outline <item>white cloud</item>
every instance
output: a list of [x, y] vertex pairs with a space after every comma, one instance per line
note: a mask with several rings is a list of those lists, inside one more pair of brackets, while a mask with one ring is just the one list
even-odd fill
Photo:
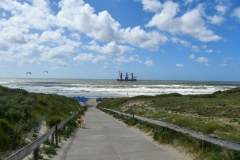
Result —
[[212, 53], [214, 51], [211, 49], [207, 50], [204, 51], [207, 53]]
[[154, 64], [152, 60], [148, 58], [146, 58], [147, 60], [143, 63], [148, 67], [155, 65]]
[[15, 1], [1, 0], [0, 3], [1, 8], [2, 8], [8, 11], [11, 11], [12, 15], [12, 17], [7, 20], [2, 20], [1, 23], [5, 26], [10, 25], [17, 28], [26, 28], [45, 29], [49, 29], [49, 25], [53, 22], [53, 15], [52, 15], [47, 1], [43, 0], [31, 0], [32, 4], [31, 5], [27, 3], [22, 3]]
[[94, 14], [94, 9], [90, 6], [87, 4], [83, 4], [85, 3], [78, 4], [78, 2], [74, 0], [70, 1], [61, 1], [60, 5], [61, 9], [58, 13], [56, 19], [57, 17], [57, 25], [59, 25], [63, 27], [67, 27], [73, 30], [77, 30], [82, 32], [86, 34], [90, 37], [103, 41], [110, 41], [116, 36], [115, 32], [119, 29], [120, 25], [119, 23], [115, 21], [107, 11], [100, 12], [98, 15]]
[[92, 45], [86, 46], [87, 49], [97, 52], [110, 55], [121, 55], [125, 53], [125, 52], [129, 52], [133, 50], [134, 49], [128, 46], [118, 45], [114, 42], [111, 42], [107, 44], [102, 47], [98, 45], [94, 44]]
[[195, 45], [191, 46], [192, 51], [197, 52], [199, 52], [200, 51], [198, 46], [193, 46]]
[[207, 58], [203, 57], [200, 57], [196, 59], [196, 62], [203, 63], [207, 63], [209, 60]]
[[104, 42], [108, 42], [112, 41], [124, 43], [128, 43], [134, 46], [152, 50], [157, 50], [160, 44], [164, 44], [167, 40], [167, 37], [158, 33], [159, 32], [153, 31], [147, 32], [140, 28], [139, 26], [131, 28], [120, 28], [120, 24], [112, 18], [110, 14], [106, 11], [99, 12], [99, 14], [94, 14], [94, 9], [90, 6], [82, 1], [81, 0], [78, 4], [76, 0], [70, 1], [61, 1], [60, 5], [61, 9], [58, 13], [56, 18], [57, 20], [56, 25], [63, 27], [67, 27], [72, 30], [76, 30], [84, 33], [93, 39], [98, 40]]
[[229, 66], [225, 63], [219, 65], [222, 67], [224, 67]]
[[[45, 0], [33, 0], [21, 2], [16, 0], [11, 1], [7, 0], [0, 0], [1, 15], [8, 17], [0, 19], [0, 55], [1, 59], [16, 61], [20, 64], [38, 64], [42, 61], [48, 61], [55, 65], [68, 66], [67, 59], [73, 59], [79, 62], [89, 61], [96, 63], [103, 61], [108, 60], [106, 55], [120, 56], [113, 61], [119, 63], [140, 62], [139, 57], [135, 55], [127, 57], [123, 54], [133, 51], [137, 47], [153, 51], [159, 50], [159, 46], [169, 41], [166, 34], [151, 29], [145, 30], [139, 26], [126, 28], [121, 28], [120, 23], [113, 18], [107, 11], [96, 13], [94, 9], [82, 0], [61, 0], [59, 3], [59, 12], [53, 13], [50, 7], [51, 1]], [[220, 40], [221, 38], [209, 29], [206, 26], [202, 15], [201, 6], [187, 12], [180, 11], [179, 4], [169, 0], [162, 4], [159, 0], [141, 0], [144, 11], [158, 12], [146, 26], [151, 27], [157, 26], [159, 30], [166, 31], [175, 34], [181, 34], [191, 36], [205, 42]], [[77, 52], [81, 51], [80, 34], [86, 34], [92, 40], [86, 48], [105, 55], [96, 55], [84, 53], [77, 55]], [[219, 14], [210, 18], [212, 23], [218, 24], [222, 22], [221, 16], [225, 14], [228, 8], [221, 5], [215, 6]], [[187, 47], [191, 46], [193, 50], [199, 52], [198, 46], [192, 46], [190, 42], [174, 37], [170, 39], [174, 43], [179, 43]], [[147, 59], [144, 64], [148, 66], [154, 65], [153, 60]], [[240, 8], [236, 8], [232, 15], [240, 18], [238, 12]], [[192, 3], [192, 0], [184, 0], [185, 5]], [[97, 45], [99, 41], [103, 44], [101, 46]]]
[[143, 30], [138, 26], [133, 28], [122, 29], [119, 35], [121, 35], [122, 39], [121, 38], [120, 42], [125, 43], [127, 42], [128, 43], [134, 46], [138, 46], [142, 48], [148, 49], [154, 51], [154, 50], [158, 50], [159, 45], [163, 44], [168, 41], [168, 38], [164, 35], [163, 35], [156, 31], [152, 31], [148, 32], [148, 33]]
[[185, 65], [181, 64], [176, 64], [177, 67], [183, 67]]
[[136, 61], [137, 62], [138, 61], [139, 63], [139, 59], [138, 55], [133, 55], [129, 57], [124, 56], [120, 56], [120, 57], [114, 59], [114, 63], [115, 62], [119, 64], [123, 63], [127, 63]]
[[2, 12], [1, 16], [4, 17], [6, 17], [6, 13], [4, 12]]
[[[40, 37], [39, 36], [39, 41], [40, 43], [45, 42], [47, 42], [52, 45], [55, 43], [58, 45], [61, 44], [66, 44], [70, 45], [74, 47], [76, 47], [80, 46], [81, 43], [77, 41], [74, 41], [70, 39], [63, 35], [65, 31], [61, 28], [59, 28], [54, 31], [50, 30], [43, 31]], [[75, 34], [73, 35], [69, 35], [72, 36], [78, 37], [79, 36]]]
[[43, 31], [40, 37], [40, 41], [46, 42], [50, 41], [48, 42], [53, 42], [61, 44], [65, 41], [63, 40], [67, 38], [61, 35], [64, 33], [64, 30], [61, 28], [58, 29], [54, 30], [56, 31], [49, 30]]
[[158, 0], [142, 0], [143, 8], [143, 10], [151, 12], [155, 12], [159, 11], [162, 7], [162, 5], [160, 1]]
[[59, 59], [54, 59], [50, 60], [51, 63], [57, 67], [53, 67], [56, 69], [60, 68], [59, 67], [59, 66], [64, 67], [68, 67], [69, 65], [69, 64]]
[[222, 67], [224, 67], [228, 66], [227, 61], [232, 60], [234, 59], [232, 58], [224, 58], [223, 62], [221, 62], [223, 63], [219, 65]]
[[186, 47], [188, 47], [192, 44], [191, 43], [185, 40], [182, 40], [175, 37], [172, 37], [171, 39], [173, 43], [179, 43]]
[[18, 61], [18, 65], [29, 64], [40, 64], [39, 60], [35, 57], [32, 57], [28, 58], [21, 59]]
[[214, 8], [222, 15], [224, 15], [228, 9], [228, 7], [224, 5], [218, 5]]
[[163, 8], [161, 12], [154, 15], [154, 16], [151, 20], [146, 26], [147, 27], [152, 27], [156, 26], [159, 30], [166, 31], [167, 31], [174, 34], [178, 34], [180, 33], [191, 36], [203, 42], [217, 41], [223, 39], [217, 35], [213, 34], [215, 33], [209, 29], [206, 28], [204, 21], [201, 17], [201, 12], [202, 14], [203, 7], [200, 5], [196, 8], [187, 12], [183, 15], [180, 17], [176, 17], [179, 10], [179, 6], [178, 4], [171, 1], [168, 1], [163, 4]]
[[96, 64], [97, 63], [100, 61], [103, 61], [108, 59], [104, 56], [100, 55], [94, 55], [91, 53], [87, 54], [89, 53], [82, 53], [73, 58], [73, 60], [81, 63], [85, 61], [91, 61], [91, 62]]
[[103, 68], [107, 69], [109, 65], [107, 62], [102, 63], [104, 64]]
[[90, 54], [86, 53], [82, 53], [73, 58], [73, 60], [80, 62], [83, 61], [91, 61], [94, 57], [94, 56], [91, 52]]
[[0, 51], [0, 62], [3, 61], [11, 61], [11, 62], [15, 61], [14, 56], [13, 54], [5, 51]]
[[105, 65], [104, 64], [103, 68], [106, 69], [109, 67]]
[[189, 57], [189, 59], [195, 59], [195, 55], [193, 54], [192, 53]]
[[79, 41], [80, 41], [80, 37], [78, 33], [74, 33], [70, 34], [71, 37], [77, 39]]
[[185, 6], [193, 2], [193, 0], [184, 0], [184, 4]]
[[202, 48], [205, 49], [207, 48], [207, 45], [202, 45]]
[[240, 18], [240, 7], [237, 8], [236, 7], [232, 13], [232, 16], [237, 17], [239, 20]]
[[[67, 66], [63, 59], [68, 57], [74, 55], [81, 45], [80, 38], [80, 34], [84, 34], [93, 39], [93, 41], [100, 41], [107, 44], [99, 48], [100, 53], [107, 54], [114, 53], [117, 55], [121, 55], [126, 52], [130, 52], [134, 49], [130, 46], [138, 47], [154, 51], [158, 50], [160, 45], [165, 43], [169, 40], [165, 35], [155, 31], [145, 31], [139, 26], [131, 28], [121, 28], [120, 24], [112, 18], [110, 14], [106, 11], [103, 11], [96, 14], [94, 8], [87, 4], [82, 0], [71, 0], [67, 1], [63, 0], [59, 1], [59, 12], [54, 13], [50, 6], [51, 1], [43, 0], [34, 0], [23, 2], [15, 1], [1, 0], [0, 4], [2, 11], [2, 15], [10, 12], [7, 18], [0, 19], [0, 49], [2, 52], [7, 50], [14, 55], [14, 53], [32, 49], [40, 60], [49, 61], [52, 59], [60, 59], [55, 61], [54, 64], [59, 64], [63, 66]], [[151, 2], [144, 1], [145, 7], [153, 11], [153, 7], [160, 8], [153, 4], [161, 4], [160, 2], [152, 0]], [[117, 45], [117, 43], [121, 43], [123, 45]], [[7, 46], [2, 44], [8, 44]], [[9, 56], [10, 58], [14, 56]]]
[[23, 51], [24, 50], [20, 51], [16, 54], [12, 55], [12, 60], [13, 58], [15, 62], [16, 60], [18, 65], [29, 64], [40, 64], [39, 60], [38, 60], [36, 56], [35, 58], [32, 54], [32, 51], [30, 50], [25, 50]]
[[6, 41], [11, 44], [22, 45], [27, 43], [27, 38], [26, 36], [28, 32], [28, 29], [25, 29], [15, 28], [11, 26], [9, 27], [5, 27], [0, 31], [1, 37], [4, 41]]
[[205, 65], [205, 66], [209, 66], [208, 62], [210, 61], [206, 58], [205, 57], [201, 57], [195, 58], [195, 56], [196, 55], [192, 54], [189, 56], [189, 60], [190, 59], [195, 62], [202, 63], [206, 64]]
[[45, 52], [41, 54], [41, 58], [44, 60], [48, 60], [63, 58], [70, 57], [68, 56], [75, 55], [77, 53], [74, 47], [69, 45], [62, 45], [52, 48], [47, 52]]
[[0, 51], [8, 51], [9, 49], [10, 48], [6, 45], [0, 42]]
[[210, 23], [215, 24], [220, 24], [221, 23], [225, 20], [222, 16], [216, 15], [212, 16], [210, 16], [206, 17], [210, 20]]

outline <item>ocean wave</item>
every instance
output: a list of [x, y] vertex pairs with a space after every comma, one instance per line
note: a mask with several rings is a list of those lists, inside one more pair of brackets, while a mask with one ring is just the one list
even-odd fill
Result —
[[5, 86], [11, 88], [17, 88], [24, 89], [31, 92], [52, 94], [56, 94], [63, 95], [71, 97], [83, 96], [91, 98], [98, 97], [131, 97], [141, 95], [154, 95], [174, 93], [179, 93], [183, 95], [194, 94], [210, 94], [217, 91], [221, 90], [221, 91], [225, 90], [239, 86], [240, 83], [234, 82], [205, 82], [175, 81], [142, 81], [127, 83], [121, 82], [117, 82], [114, 80], [96, 80], [58, 79], [0, 79], [0, 85]]

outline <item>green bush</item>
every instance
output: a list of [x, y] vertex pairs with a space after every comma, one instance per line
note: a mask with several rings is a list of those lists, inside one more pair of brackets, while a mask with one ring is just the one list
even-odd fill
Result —
[[11, 148], [16, 148], [16, 146], [20, 144], [21, 136], [22, 136], [19, 131], [18, 133], [14, 128], [7, 120], [1, 119], [0, 120], [0, 150], [1, 152], [6, 151]]
[[208, 135], [209, 134], [215, 133], [214, 132], [218, 127], [219, 126], [218, 123], [220, 122], [214, 121], [211, 121], [207, 122], [207, 123], [205, 127], [205, 131]]
[[[23, 135], [27, 134], [30, 131], [35, 129], [44, 121], [49, 120], [49, 125], [54, 125], [58, 123], [62, 120], [70, 116], [74, 112], [78, 111], [82, 108], [76, 100], [72, 98], [64, 96], [53, 94], [33, 93], [20, 89], [11, 89], [6, 87], [0, 86], [0, 150], [1, 154], [0, 156], [6, 154], [3, 152], [13, 150], [17, 147], [21, 147], [26, 144]], [[56, 116], [58, 118], [50, 118]]]
[[62, 121], [61, 117], [57, 116], [53, 116], [51, 117], [46, 121], [46, 125], [50, 128], [58, 124]]
[[162, 131], [158, 130], [154, 132], [153, 137], [154, 141], [158, 141], [160, 134], [161, 136]]
[[49, 154], [56, 155], [57, 154], [56, 150], [57, 151], [56, 147], [55, 147], [51, 145], [52, 146], [45, 146], [43, 147], [43, 151], [45, 154]]

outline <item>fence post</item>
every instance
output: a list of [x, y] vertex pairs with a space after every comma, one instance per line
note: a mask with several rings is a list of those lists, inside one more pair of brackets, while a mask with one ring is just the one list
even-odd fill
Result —
[[38, 147], [34, 150], [33, 155], [34, 160], [38, 160], [38, 148], [40, 147]]
[[54, 132], [51, 136], [51, 145], [54, 145]]
[[201, 139], [202, 149], [205, 149], [206, 147], [206, 141], [202, 140]]
[[162, 127], [162, 132], [168, 131], [167, 130], [167, 128], [166, 127]]
[[58, 134], [57, 125], [55, 125], [55, 142], [58, 147]]

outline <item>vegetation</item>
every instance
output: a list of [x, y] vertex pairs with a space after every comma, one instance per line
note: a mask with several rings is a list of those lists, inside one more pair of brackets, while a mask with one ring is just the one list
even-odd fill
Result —
[[[11, 89], [1, 86], [0, 87], [0, 157], [7, 154], [6, 150], [7, 151], [11, 151], [22, 147], [27, 144], [26, 139], [27, 134], [32, 131], [36, 131], [43, 122], [46, 122], [49, 127], [50, 127], [58, 123], [68, 117], [73, 113], [81, 109], [82, 108], [76, 100], [72, 98], [58, 95], [55, 94], [31, 93], [21, 89]], [[64, 135], [69, 135], [73, 131], [72, 127], [74, 123], [72, 121], [71, 124], [65, 132]], [[51, 150], [50, 148], [45, 150]]]
[[[215, 136], [235, 141], [240, 142], [240, 138], [239, 134], [240, 128], [240, 87], [238, 87], [233, 89], [224, 91], [218, 91], [212, 94], [186, 95], [182, 95], [177, 93], [152, 96], [140, 96], [129, 98], [121, 98], [111, 99], [101, 102], [98, 106], [117, 110], [122, 112], [131, 113], [145, 117], [166, 122], [197, 131], [203, 132]], [[209, 143], [206, 144], [207, 148], [204, 150], [201, 149], [201, 141], [191, 137], [171, 130], [163, 131], [161, 127], [154, 125], [114, 115], [118, 118], [120, 118], [126, 123], [130, 125], [135, 125], [139, 128], [147, 132], [151, 132], [154, 139], [160, 143], [164, 143], [171, 144], [178, 147], [180, 146], [190, 153], [194, 153], [195, 159], [209, 159], [213, 160], [222, 159], [226, 159], [231, 160], [240, 159], [240, 153], [235, 151], [231, 150]]]

